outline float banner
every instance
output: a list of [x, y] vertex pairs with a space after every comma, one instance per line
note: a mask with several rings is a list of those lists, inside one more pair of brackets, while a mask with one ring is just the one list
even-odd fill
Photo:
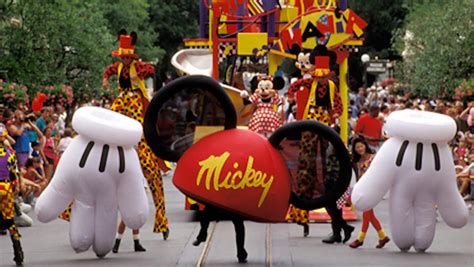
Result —
[[318, 44], [325, 45], [328, 49], [338, 47], [359, 38], [363, 35], [363, 29], [367, 26], [367, 22], [360, 18], [354, 11], [347, 9], [343, 12], [336, 15], [336, 11], [332, 8], [327, 9], [314, 9], [290, 22], [280, 33], [280, 39], [275, 41], [271, 48], [271, 52], [285, 56], [294, 57], [291, 50], [297, 47], [302, 50], [307, 49], [312, 50]]

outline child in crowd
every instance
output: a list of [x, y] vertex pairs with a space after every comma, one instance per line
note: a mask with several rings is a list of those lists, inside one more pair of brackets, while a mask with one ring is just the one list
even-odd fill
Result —
[[455, 155], [455, 164], [460, 164], [460, 161], [468, 162], [469, 149], [465, 138], [461, 138], [458, 143], [457, 147], [455, 147], [453, 151]]
[[[369, 167], [374, 157], [374, 155], [372, 151], [369, 147], [365, 139], [361, 138], [356, 138], [353, 142], [352, 151], [353, 163], [356, 170], [358, 179], [360, 179]], [[375, 248], [383, 248], [390, 240], [388, 236], [386, 236], [384, 231], [379, 221], [375, 216], [374, 210], [369, 210], [363, 212], [362, 228], [356, 240], [353, 241], [349, 246], [352, 248], [357, 248], [363, 245], [366, 234], [370, 223], [373, 225], [376, 230], [379, 237], [379, 243]], [[380, 177], [382, 179], [384, 178]]]
[[64, 152], [71, 142], [73, 138], [72, 136], [73, 134], [73, 130], [69, 127], [64, 130], [64, 135], [59, 142], [58, 147], [58, 152], [60, 158]]

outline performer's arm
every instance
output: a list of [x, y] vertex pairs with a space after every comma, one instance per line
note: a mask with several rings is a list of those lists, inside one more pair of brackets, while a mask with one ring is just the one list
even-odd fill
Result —
[[104, 69], [103, 76], [102, 86], [103, 88], [107, 88], [109, 87], [108, 78], [109, 80], [110, 76], [115, 75], [118, 73], [118, 67], [120, 63], [121, 62], [116, 62], [112, 64], [111, 64]]
[[296, 93], [301, 87], [310, 88], [313, 81], [312, 79], [299, 79], [290, 85], [288, 89], [288, 98], [289, 100], [293, 100]]
[[147, 63], [146, 63], [138, 61], [135, 64], [137, 75], [140, 79], [144, 79], [146, 77], [155, 75], [154, 74], [155, 70], [153, 66]]

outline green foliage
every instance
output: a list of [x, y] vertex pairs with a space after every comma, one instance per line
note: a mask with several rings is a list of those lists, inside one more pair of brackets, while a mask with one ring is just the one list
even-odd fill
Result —
[[163, 74], [173, 69], [169, 64], [172, 55], [182, 43], [183, 38], [197, 36], [198, 28], [199, 1], [143, 0], [59, 0], [41, 1], [19, 0], [2, 0], [0, 4], [0, 70], [7, 71], [9, 80], [29, 87], [33, 84], [42, 85], [59, 84], [63, 83], [71, 85], [74, 89], [77, 102], [87, 101], [94, 97], [108, 96], [111, 92], [101, 90], [101, 79], [104, 68], [115, 60], [111, 55], [112, 51], [118, 49], [117, 32], [124, 27], [128, 32], [135, 31], [138, 35], [136, 52], [144, 61], [161, 62], [160, 67]]
[[7, 107], [15, 107], [20, 103], [24, 103], [28, 101], [27, 87], [26, 86], [22, 86], [15, 83], [8, 83], [2, 82], [4, 81], [0, 79], [0, 104]]
[[107, 20], [107, 24], [110, 31], [115, 37], [121, 29], [126, 29], [128, 33], [133, 31], [137, 32], [138, 36], [136, 51], [143, 60], [157, 62], [162, 57], [165, 52], [157, 44], [159, 33], [154, 31], [150, 23], [150, 17], [148, 11], [150, 6], [147, 0], [136, 0], [132, 1], [128, 0], [108, 0], [100, 2], [104, 11], [104, 16]]
[[368, 26], [365, 30], [364, 39], [365, 37], [364, 46], [361, 52], [365, 53], [369, 53], [372, 57], [377, 56], [386, 59], [396, 57], [398, 56], [396, 52], [391, 49], [391, 43], [393, 32], [394, 30], [403, 25], [405, 17], [408, 12], [408, 9], [405, 3], [406, 0], [398, 0], [386, 1], [372, 0], [366, 1], [354, 0], [349, 2], [349, 7], [353, 10], [363, 19], [368, 22]]
[[398, 31], [395, 46], [404, 56], [404, 63], [397, 65], [398, 71], [402, 76], [402, 81], [408, 84], [414, 93], [424, 96], [435, 96], [452, 97], [455, 89], [462, 80], [470, 80], [474, 66], [473, 60], [474, 48], [474, 23], [472, 19], [472, 10], [474, 10], [474, 0], [462, 0], [455, 3], [445, 1], [425, 2], [414, 6], [412, 12], [408, 15], [406, 27]]
[[16, 108], [20, 104], [31, 106], [31, 102], [38, 93], [44, 94], [45, 98], [45, 105], [53, 106], [57, 104], [62, 106], [69, 107], [73, 104], [74, 94], [72, 87], [64, 84], [58, 85], [50, 85], [46, 86], [33, 84], [29, 86], [18, 84], [14, 82], [5, 82], [0, 79], [0, 104], [7, 107]]
[[179, 0], [149, 0], [150, 5], [148, 10], [150, 15], [150, 23], [152, 26], [154, 31], [159, 33], [159, 37], [155, 45], [158, 45], [163, 48], [166, 52], [160, 62], [160, 74], [162, 78], [165, 78], [166, 72], [174, 69], [170, 64], [170, 60], [172, 56], [180, 47], [183, 43], [183, 38], [195, 38], [198, 36], [199, 28], [199, 1]]
[[[406, 16], [409, 10], [405, 0], [393, 0], [389, 1], [371, 0], [362, 1], [358, 0], [348, 0], [348, 7], [353, 10], [363, 19], [368, 22], [368, 26], [364, 30], [364, 45], [360, 47], [358, 53], [352, 53], [349, 59], [351, 80], [354, 79], [358, 81], [351, 87], [355, 89], [362, 84], [363, 66], [361, 60], [361, 55], [367, 53], [372, 59], [376, 56], [381, 59], [386, 59], [395, 60], [401, 58], [398, 52], [392, 48], [391, 41], [395, 30], [403, 25]], [[373, 77], [369, 75], [369, 85], [372, 84]]]
[[469, 80], [464, 80], [460, 81], [458, 86], [454, 89], [454, 94], [453, 99], [467, 102], [470, 101], [474, 101], [474, 78], [470, 78]]
[[99, 93], [100, 73], [108, 61], [108, 56], [112, 49], [113, 37], [109, 34], [102, 12], [97, 4], [78, 0], [61, 0], [56, 1], [16, 1], [16, 4], [11, 5], [11, 15], [18, 18], [22, 22], [19, 27], [10, 26], [4, 27], [5, 39], [2, 46], [6, 53], [0, 59], [1, 68], [8, 70], [9, 79], [28, 85], [35, 83], [40, 85], [66, 83], [72, 84], [76, 91], [76, 95], [80, 98], [86, 95], [93, 95]]

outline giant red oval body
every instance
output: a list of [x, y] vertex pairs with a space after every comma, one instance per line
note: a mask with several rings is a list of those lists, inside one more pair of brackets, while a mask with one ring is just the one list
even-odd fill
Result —
[[281, 222], [285, 220], [285, 216], [288, 209], [290, 193], [290, 176], [286, 163], [276, 149], [263, 137], [249, 130], [231, 129], [212, 134], [202, 139], [188, 149], [178, 162], [173, 179], [174, 185], [185, 194], [195, 199], [242, 215], [256, 221], [273, 222]]

